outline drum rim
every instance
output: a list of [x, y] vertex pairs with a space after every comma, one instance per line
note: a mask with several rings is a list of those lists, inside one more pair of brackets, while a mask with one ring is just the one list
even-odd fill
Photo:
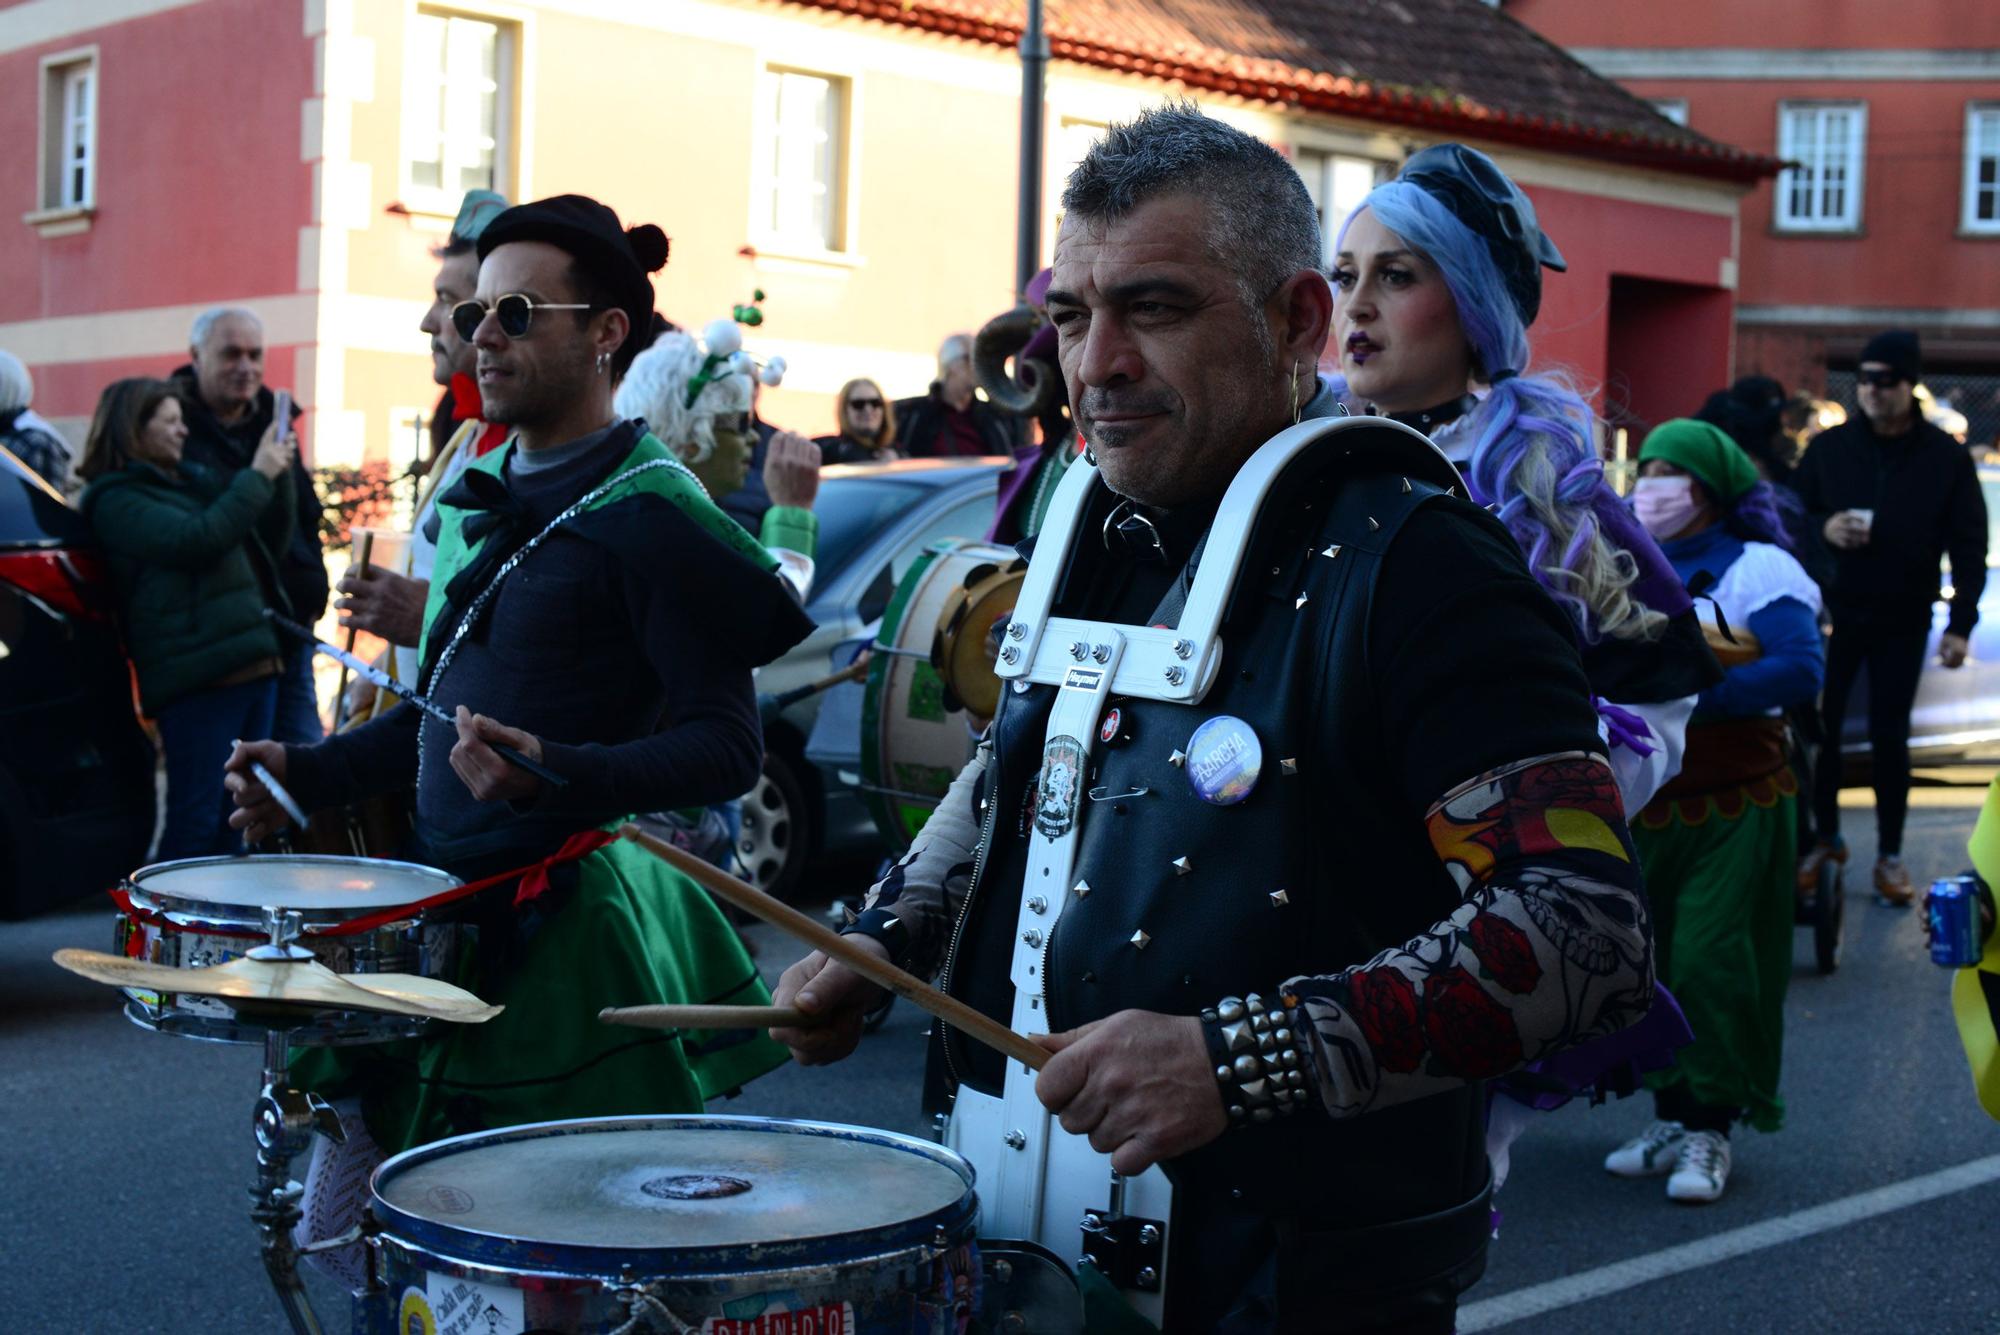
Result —
[[[978, 1209], [970, 1162], [945, 1146], [914, 1136], [873, 1127], [805, 1119], [699, 1113], [619, 1115], [529, 1123], [460, 1135], [410, 1148], [380, 1163], [370, 1175], [368, 1209], [376, 1224], [375, 1234], [384, 1242], [460, 1264], [584, 1276], [615, 1275], [628, 1268], [642, 1275], [725, 1275], [749, 1269], [770, 1273], [804, 1264], [828, 1265], [904, 1253], [912, 1246], [956, 1238], [961, 1229], [969, 1229]], [[965, 1188], [954, 1202], [936, 1211], [869, 1230], [839, 1231], [767, 1243], [738, 1243], [704, 1246], [610, 1246], [542, 1241], [447, 1223], [400, 1209], [381, 1194], [385, 1181], [408, 1170], [472, 1146], [598, 1131], [659, 1128], [740, 1130], [865, 1140], [923, 1159], [954, 1172]], [[531, 1248], [539, 1263], [533, 1267], [508, 1261]], [[745, 1266], [752, 1254], [763, 1264]]]
[[170, 906], [172, 912], [197, 917], [201, 926], [245, 926], [245, 936], [263, 936], [263, 906], [202, 899], [142, 884], [148, 875], [172, 869], [229, 864], [263, 864], [359, 866], [413, 873], [417, 879], [433, 883], [402, 904], [359, 904], [345, 907], [295, 908], [274, 899], [270, 906], [301, 914], [301, 921], [313, 924], [340, 923], [414, 903], [463, 884], [462, 880], [443, 869], [400, 860], [325, 854], [253, 854], [241, 856], [224, 855], [153, 862], [125, 876], [120, 887], [129, 895], [142, 898], [148, 907]]

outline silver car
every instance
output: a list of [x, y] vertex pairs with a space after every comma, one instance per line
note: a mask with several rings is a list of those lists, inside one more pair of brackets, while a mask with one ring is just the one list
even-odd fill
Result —
[[[817, 628], [785, 656], [760, 670], [757, 683], [760, 696], [776, 696], [818, 680], [851, 662], [856, 651], [869, 642], [903, 574], [926, 547], [945, 538], [981, 539], [994, 521], [999, 476], [1010, 461], [1002, 458], [908, 460], [876, 465], [836, 465], [825, 468], [815, 511], [820, 521], [815, 580], [806, 608]], [[766, 760], [760, 783], [744, 800], [736, 851], [747, 880], [782, 897], [793, 891], [806, 866], [821, 853], [858, 854], [879, 846], [879, 837], [852, 784], [861, 745], [856, 715], [851, 746], [845, 746], [845, 720], [830, 745], [822, 735], [823, 766], [806, 756], [822, 704], [851, 700], [860, 687], [849, 685], [799, 701], [765, 720]]]

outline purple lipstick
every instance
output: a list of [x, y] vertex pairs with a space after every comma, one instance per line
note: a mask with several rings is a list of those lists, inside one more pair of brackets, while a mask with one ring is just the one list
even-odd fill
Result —
[[1382, 349], [1364, 333], [1357, 331], [1348, 338], [1345, 349], [1356, 365], [1365, 365], [1368, 358], [1378, 353]]

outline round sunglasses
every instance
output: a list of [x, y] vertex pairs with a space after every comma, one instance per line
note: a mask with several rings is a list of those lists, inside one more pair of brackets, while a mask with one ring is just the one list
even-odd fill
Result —
[[588, 303], [557, 303], [537, 302], [519, 292], [501, 295], [490, 307], [476, 298], [457, 303], [450, 312], [450, 320], [461, 339], [471, 343], [490, 308], [495, 315], [503, 333], [510, 338], [523, 338], [530, 330], [534, 310], [590, 310], [596, 308]]

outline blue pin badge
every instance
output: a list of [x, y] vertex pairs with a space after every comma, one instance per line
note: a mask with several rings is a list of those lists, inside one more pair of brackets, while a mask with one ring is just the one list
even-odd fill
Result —
[[1186, 745], [1185, 771], [1192, 790], [1205, 801], [1215, 805], [1233, 805], [1243, 802], [1256, 787], [1261, 773], [1262, 746], [1250, 724], [1235, 716], [1219, 715], [1202, 722]]

